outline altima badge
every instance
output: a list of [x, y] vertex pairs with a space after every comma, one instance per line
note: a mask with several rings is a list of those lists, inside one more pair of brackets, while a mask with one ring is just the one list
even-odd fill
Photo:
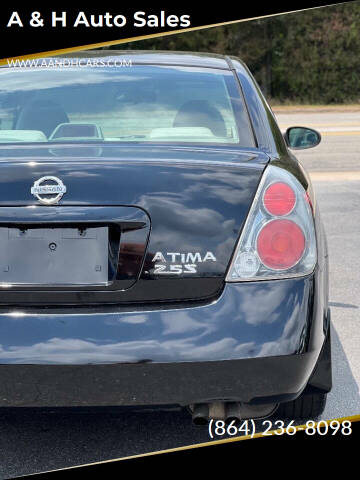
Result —
[[60, 179], [54, 176], [44, 176], [34, 182], [33, 186], [31, 188], [31, 194], [35, 196], [42, 204], [46, 205], [50, 205], [57, 204], [66, 192], [66, 187]]

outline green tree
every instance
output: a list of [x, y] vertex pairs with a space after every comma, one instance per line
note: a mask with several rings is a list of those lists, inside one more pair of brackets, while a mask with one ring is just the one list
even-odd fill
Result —
[[266, 96], [276, 102], [309, 103], [327, 104], [332, 103], [358, 102], [360, 98], [360, 1], [353, 2], [272, 17], [265, 19], [242, 22], [220, 27], [215, 27], [145, 40], [132, 42], [108, 48], [124, 49], [196, 51], [234, 55], [243, 59], [255, 76]]

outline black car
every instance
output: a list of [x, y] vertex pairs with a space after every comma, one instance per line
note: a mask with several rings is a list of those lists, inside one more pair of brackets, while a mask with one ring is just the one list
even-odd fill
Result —
[[21, 62], [0, 69], [0, 253], [0, 406], [32, 407], [89, 406], [188, 406], [197, 422], [213, 418], [263, 418], [276, 412], [283, 417], [313, 417], [322, 413], [331, 384], [330, 313], [328, 303], [328, 257], [325, 233], [308, 175], [289, 149], [311, 148], [320, 142], [320, 135], [310, 128], [292, 127], [283, 136], [271, 110], [246, 66], [238, 58], [198, 53], [100, 51], [69, 57], [58, 57]]

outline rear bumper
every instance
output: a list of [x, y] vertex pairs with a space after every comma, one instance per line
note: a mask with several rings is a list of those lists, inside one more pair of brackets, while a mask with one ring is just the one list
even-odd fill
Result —
[[68, 311], [53, 310], [14, 310], [0, 313], [0, 406], [35, 406], [150, 405], [187, 404], [224, 400], [263, 403], [271, 403], [290, 400], [298, 395], [306, 385], [316, 364], [325, 338], [324, 319], [325, 306], [322, 293], [315, 286], [317, 273], [308, 277], [288, 280], [226, 285], [221, 296], [211, 304], [191, 308], [132, 310], [128, 307], [104, 311], [72, 309]]
[[217, 401], [239, 401], [249, 403], [274, 403], [293, 399], [301, 392], [308, 379], [308, 372], [312, 370], [316, 357], [315, 353], [302, 355], [292, 355], [284, 357], [271, 357], [260, 359], [207, 362], [196, 362], [157, 364], [145, 364], [54, 366], [44, 365], [0, 366], [1, 392], [0, 406], [52, 407], [95, 406], [185, 405]]

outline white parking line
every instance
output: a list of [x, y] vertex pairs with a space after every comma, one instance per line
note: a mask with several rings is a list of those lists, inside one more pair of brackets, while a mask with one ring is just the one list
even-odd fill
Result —
[[360, 171], [336, 171], [322, 172], [318, 172], [309, 172], [312, 181], [326, 181], [330, 182], [343, 181], [360, 181]]

